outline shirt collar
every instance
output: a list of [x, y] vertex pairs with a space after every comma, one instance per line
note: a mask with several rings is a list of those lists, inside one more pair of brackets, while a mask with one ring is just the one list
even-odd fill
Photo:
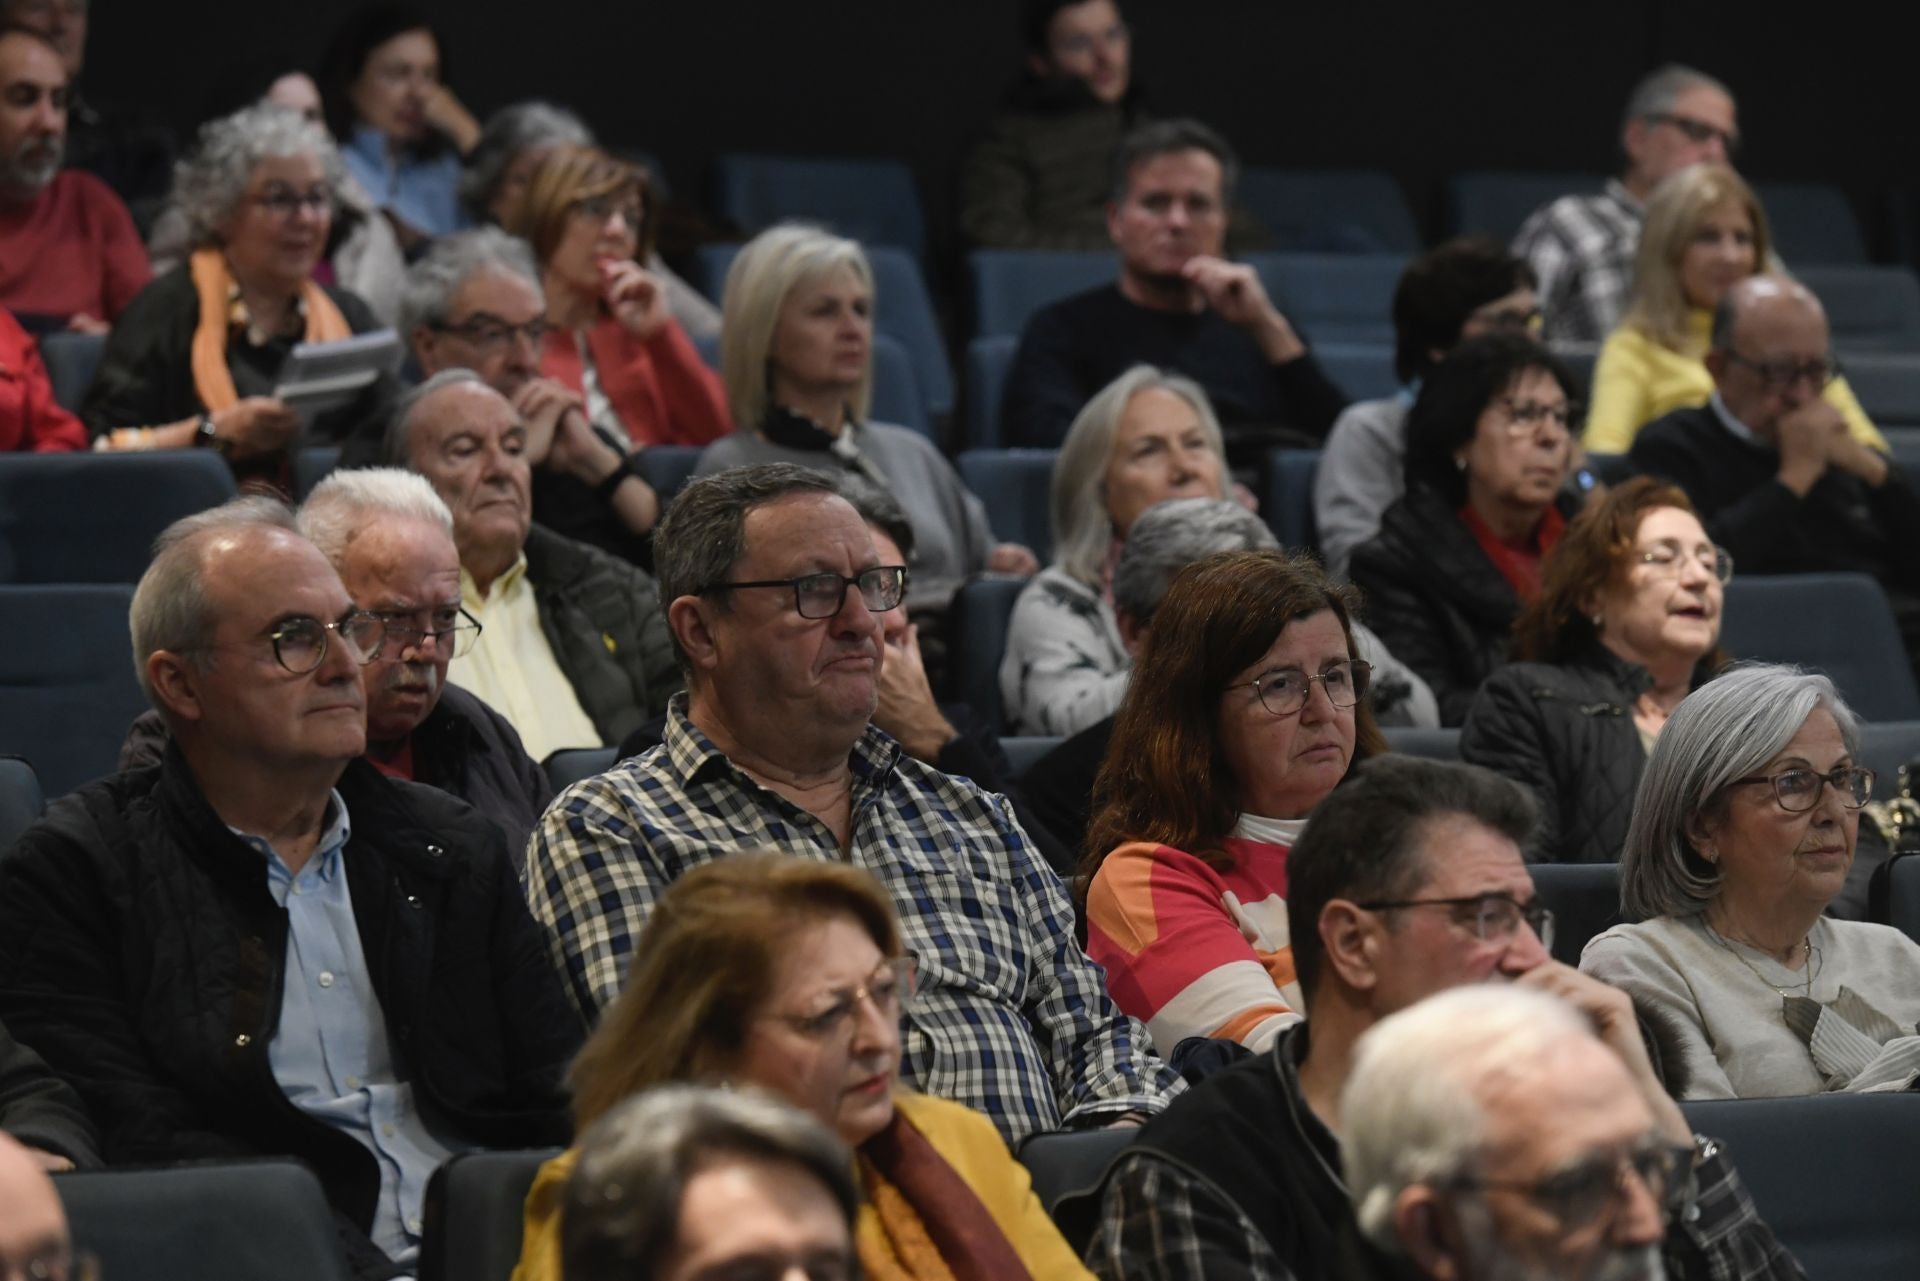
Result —
[[[683, 788], [689, 787], [708, 771], [722, 768], [751, 781], [688, 717], [689, 695], [684, 690], [671, 697], [662, 741], [667, 767]], [[904, 749], [888, 735], [870, 723], [850, 751], [849, 764], [857, 789], [882, 786], [897, 764]]]
[[1643, 204], [1635, 199], [1618, 177], [1609, 177], [1604, 185], [1603, 194], [1628, 210], [1637, 218], [1643, 218], [1645, 212]]
[[1771, 448], [1754, 431], [1733, 414], [1727, 406], [1716, 387], [1710, 398], [1709, 405], [1723, 427], [1737, 439], [1750, 446], [1763, 450]]
[[[331, 881], [338, 873], [342, 863], [342, 853], [351, 836], [350, 820], [344, 800], [337, 789], [331, 789], [322, 833], [316, 845], [314, 854], [304, 869], [323, 882]], [[286, 871], [286, 865], [278, 853], [265, 838], [229, 825], [229, 829], [245, 843], [268, 859], [270, 870]]]
[[461, 591], [463, 603], [472, 611], [482, 610], [490, 600], [496, 600], [516, 590], [525, 578], [528, 566], [524, 549], [512, 565], [494, 580], [485, 596], [481, 595], [475, 581], [464, 565], [461, 570]]

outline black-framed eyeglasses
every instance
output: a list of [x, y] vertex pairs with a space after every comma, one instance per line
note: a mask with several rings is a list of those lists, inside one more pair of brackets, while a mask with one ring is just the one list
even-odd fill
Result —
[[383, 652], [395, 658], [402, 657], [407, 650], [423, 646], [429, 640], [444, 648], [450, 649], [453, 657], [463, 657], [470, 653], [483, 630], [483, 625], [464, 608], [431, 611], [434, 625], [424, 628], [417, 621], [419, 614], [394, 611], [370, 611], [370, 616], [380, 620], [384, 628]]
[[1825, 774], [1803, 767], [1791, 768], [1776, 774], [1749, 776], [1733, 780], [1733, 785], [1766, 783], [1771, 785], [1777, 802], [1783, 810], [1793, 813], [1807, 812], [1815, 807], [1825, 786], [1832, 785], [1848, 809], [1861, 809], [1870, 800], [1876, 775], [1871, 769], [1842, 765]]
[[329, 216], [333, 212], [335, 201], [331, 191], [321, 188], [300, 192], [282, 186], [274, 186], [251, 197], [252, 203], [277, 218], [290, 220], [301, 211], [310, 211], [319, 216]]
[[1555, 931], [1555, 915], [1537, 900], [1523, 904], [1507, 894], [1490, 893], [1462, 897], [1363, 902], [1356, 905], [1367, 911], [1380, 911], [1431, 908], [1446, 908], [1480, 940], [1487, 942], [1509, 942], [1517, 933], [1522, 921], [1532, 929], [1544, 948], [1551, 949]]
[[1330, 664], [1319, 674], [1311, 674], [1292, 668], [1267, 672], [1253, 680], [1229, 688], [1253, 687], [1264, 708], [1272, 715], [1282, 717], [1300, 713], [1307, 703], [1313, 682], [1319, 682], [1331, 704], [1337, 708], [1354, 707], [1366, 693], [1370, 685], [1371, 665], [1363, 660], [1342, 660]]
[[97, 1257], [89, 1251], [72, 1249], [62, 1245], [24, 1260], [18, 1269], [13, 1269], [5, 1258], [0, 1258], [0, 1279], [18, 1277], [26, 1281], [96, 1281], [99, 1276], [99, 1265]]
[[1575, 405], [1568, 401], [1557, 405], [1536, 401], [1522, 401], [1512, 397], [1502, 397], [1500, 402], [1508, 414], [1507, 431], [1510, 436], [1522, 436], [1537, 429], [1543, 422], [1550, 421], [1563, 431], [1570, 431], [1576, 415]]
[[[1658, 576], [1678, 578], [1690, 555], [1672, 543], [1663, 543], [1650, 550], [1640, 553], [1639, 560]], [[1734, 571], [1734, 561], [1730, 552], [1720, 546], [1708, 545], [1697, 549], [1691, 557], [1702, 569], [1723, 584], [1730, 582]]]
[[1754, 360], [1731, 350], [1725, 350], [1725, 356], [1730, 362], [1752, 370], [1769, 391], [1783, 391], [1803, 380], [1809, 382], [1814, 391], [1824, 390], [1840, 373], [1839, 363], [1830, 355], [1820, 359], [1803, 362]]
[[[305, 675], [317, 670], [325, 659], [329, 632], [339, 636], [357, 665], [366, 666], [379, 654], [384, 642], [385, 623], [376, 616], [362, 611], [356, 611], [334, 622], [324, 622], [304, 615], [281, 621], [263, 637], [271, 642], [276, 661], [292, 675]], [[205, 644], [194, 648], [203, 649], [242, 648], [238, 645]]]
[[518, 325], [510, 324], [500, 318], [481, 312], [458, 325], [436, 324], [431, 327], [437, 332], [453, 335], [484, 351], [491, 352], [500, 350], [523, 337], [535, 349], [539, 349], [552, 326], [543, 315]]
[[862, 984], [834, 993], [832, 1004], [816, 1013], [801, 1015], [774, 1012], [765, 1016], [787, 1024], [809, 1039], [830, 1042], [845, 1038], [852, 1028], [862, 1001], [867, 1001], [884, 1020], [895, 1021], [910, 1004], [916, 991], [917, 959], [910, 955], [886, 959]]
[[1690, 1175], [1694, 1151], [1691, 1147], [1662, 1143], [1651, 1143], [1621, 1152], [1598, 1156], [1536, 1181], [1500, 1180], [1461, 1175], [1449, 1181], [1457, 1187], [1507, 1190], [1525, 1196], [1553, 1214], [1567, 1230], [1588, 1228], [1603, 1221], [1610, 1223], [1624, 1200], [1629, 1174], [1638, 1179], [1668, 1218], [1678, 1214], [1692, 1195], [1693, 1181]]
[[1725, 153], [1729, 158], [1736, 153], [1741, 143], [1738, 136], [1706, 121], [1668, 112], [1649, 113], [1645, 118], [1650, 123], [1667, 125], [1677, 130], [1693, 143], [1702, 144], [1716, 138], [1720, 140]]
[[788, 579], [720, 582], [703, 589], [702, 594], [728, 590], [752, 588], [790, 588], [794, 593], [796, 610], [802, 618], [816, 620], [834, 617], [843, 608], [848, 587], [857, 587], [866, 608], [875, 613], [888, 611], [900, 606], [906, 589], [907, 571], [904, 566], [877, 566], [850, 577], [833, 572], [821, 572]]

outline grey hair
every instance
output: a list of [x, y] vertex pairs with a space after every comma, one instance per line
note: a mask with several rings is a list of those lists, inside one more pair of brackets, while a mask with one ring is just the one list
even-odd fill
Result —
[[317, 546], [338, 571], [355, 536], [385, 518], [411, 519], [431, 524], [453, 536], [454, 523], [450, 510], [423, 476], [397, 467], [335, 470], [315, 487], [297, 513], [298, 531]]
[[660, 1085], [618, 1105], [590, 1127], [578, 1141], [579, 1155], [564, 1190], [560, 1220], [561, 1269], [569, 1281], [621, 1281], [655, 1274], [675, 1245], [683, 1198], [694, 1176], [730, 1158], [777, 1162], [801, 1170], [830, 1194], [848, 1230], [849, 1262], [855, 1265], [850, 1238], [859, 1202], [849, 1150], [816, 1119], [758, 1090], [726, 1090], [683, 1084]]
[[[663, 610], [681, 597], [696, 596], [725, 580], [734, 565], [747, 554], [745, 522], [752, 509], [796, 495], [813, 494], [840, 495], [835, 476], [786, 462], [731, 468], [693, 481], [671, 502], [654, 535], [654, 563]], [[687, 675], [692, 676], [690, 659], [669, 627], [675, 654]]]
[[589, 128], [574, 112], [546, 101], [532, 100], [506, 105], [490, 115], [473, 149], [468, 153], [458, 185], [458, 198], [477, 221], [489, 217], [489, 207], [507, 170], [523, 151], [566, 145], [593, 146], [596, 142]]
[[137, 679], [150, 702], [159, 707], [147, 670], [147, 659], [161, 651], [186, 655], [197, 665], [208, 666], [204, 647], [210, 643], [216, 626], [203, 586], [201, 546], [211, 536], [251, 529], [275, 529], [298, 534], [293, 512], [277, 498], [253, 494], [174, 521], [155, 539], [152, 558], [136, 587], [129, 614], [130, 637]]
[[1710, 348], [1717, 350], [1730, 350], [1740, 318], [1750, 306], [1765, 299], [1786, 297], [1804, 302], [1824, 318], [1825, 310], [1817, 295], [1803, 284], [1784, 275], [1764, 272], [1743, 279], [1726, 290], [1714, 311], [1710, 333]]
[[1234, 501], [1222, 499], [1192, 498], [1159, 502], [1140, 515], [1131, 527], [1114, 574], [1112, 589], [1114, 606], [1140, 626], [1148, 625], [1175, 577], [1186, 566], [1216, 552], [1277, 549], [1280, 544], [1263, 520]]
[[541, 276], [529, 244], [494, 226], [471, 229], [437, 239], [430, 250], [407, 270], [401, 284], [396, 325], [403, 341], [411, 342], [415, 330], [446, 322], [453, 297], [471, 278], [487, 270], [521, 279], [531, 287], [544, 309], [545, 299]]
[[1606, 1054], [1576, 1009], [1555, 996], [1511, 985], [1478, 982], [1436, 994], [1382, 1020], [1361, 1037], [1340, 1097], [1341, 1151], [1345, 1180], [1360, 1228], [1373, 1243], [1392, 1254], [1402, 1253], [1393, 1222], [1394, 1203], [1408, 1186], [1442, 1184], [1473, 1169], [1486, 1142], [1492, 1098], [1521, 1079], [1545, 1074], [1541, 1059], [1567, 1043], [1586, 1042]]
[[201, 126], [194, 150], [176, 165], [172, 197], [188, 220], [190, 245], [202, 247], [219, 243], [219, 229], [233, 214], [246, 191], [256, 166], [264, 159], [311, 155], [320, 162], [328, 188], [333, 193], [336, 209], [346, 205], [347, 176], [336, 147], [323, 126], [289, 109], [270, 104], [255, 104]]
[[[735, 257], [727, 275], [722, 300], [721, 371], [736, 427], [743, 432], [758, 431], [768, 409], [771, 374], [770, 362], [783, 305], [794, 289], [840, 269], [849, 270], [871, 296], [875, 286], [870, 264], [860, 244], [808, 224], [791, 222], [774, 226], [747, 243]], [[871, 403], [872, 359], [847, 406], [857, 421], [865, 422]]]
[[1814, 711], [1823, 708], [1834, 717], [1848, 752], [1859, 753], [1859, 722], [1828, 677], [1785, 665], [1755, 664], [1736, 666], [1688, 695], [1673, 713], [1660, 734], [1641, 777], [1621, 859], [1621, 892], [1624, 909], [1642, 919], [1702, 914], [1723, 888], [1722, 870], [1696, 852], [1692, 832], [1724, 809], [1724, 789], [1734, 780], [1757, 773], [1791, 741]]
[[410, 440], [414, 417], [424, 402], [441, 391], [450, 387], [473, 384], [488, 390], [493, 390], [476, 371], [466, 368], [450, 368], [441, 371], [404, 393], [395, 403], [384, 437], [382, 459], [388, 466], [411, 469]]
[[1733, 94], [1723, 82], [1700, 70], [1678, 63], [1668, 63], [1651, 72], [1636, 83], [1629, 95], [1622, 119], [1622, 128], [1637, 120], [1646, 120], [1670, 112], [1679, 96], [1695, 88], [1710, 88], [1733, 100]]
[[1219, 457], [1223, 499], [1228, 472], [1221, 430], [1206, 393], [1195, 381], [1145, 364], [1134, 365], [1092, 397], [1074, 419], [1059, 449], [1051, 479], [1050, 502], [1056, 568], [1088, 586], [1098, 584], [1115, 533], [1106, 504], [1105, 479], [1121, 420], [1135, 395], [1148, 390], [1165, 390], [1185, 400], [1193, 408], [1211, 450]]

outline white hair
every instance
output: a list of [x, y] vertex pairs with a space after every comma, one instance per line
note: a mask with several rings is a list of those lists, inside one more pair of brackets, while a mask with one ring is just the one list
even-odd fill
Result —
[[381, 518], [413, 519], [434, 525], [452, 536], [454, 524], [450, 510], [423, 476], [397, 467], [339, 470], [328, 475], [314, 489], [298, 512], [298, 529], [339, 570], [354, 538]]

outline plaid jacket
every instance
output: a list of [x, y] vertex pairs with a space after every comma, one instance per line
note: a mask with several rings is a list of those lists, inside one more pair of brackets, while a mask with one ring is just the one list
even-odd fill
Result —
[[[1112, 1005], [1101, 971], [1074, 942], [1072, 907], [1059, 880], [1035, 851], [1003, 798], [919, 763], [871, 726], [852, 751], [851, 862], [875, 874], [899, 911], [906, 946], [918, 958], [919, 994], [904, 1016], [902, 1078], [924, 1093], [959, 1101], [988, 1114], [1011, 1144], [1030, 1133], [1160, 1109], [1180, 1083], [1153, 1054], [1143, 1028]], [[533, 914], [548, 930], [555, 958], [575, 1002], [591, 1019], [616, 993], [653, 900], [683, 871], [740, 848], [768, 847], [825, 860], [843, 856], [823, 822], [739, 771], [687, 718], [682, 694], [673, 701], [662, 746], [563, 792], [543, 818], [528, 851], [527, 890]]]
[[1617, 179], [1610, 179], [1600, 195], [1567, 195], [1535, 211], [1520, 228], [1511, 250], [1530, 264], [1537, 278], [1538, 295], [1544, 319], [1543, 338], [1551, 342], [1601, 342], [1623, 317], [1631, 291], [1635, 258], [1644, 212]]

